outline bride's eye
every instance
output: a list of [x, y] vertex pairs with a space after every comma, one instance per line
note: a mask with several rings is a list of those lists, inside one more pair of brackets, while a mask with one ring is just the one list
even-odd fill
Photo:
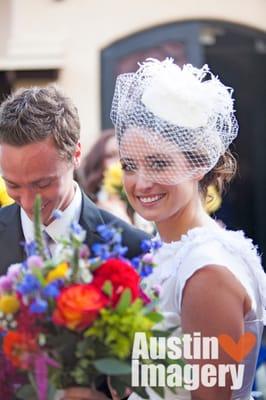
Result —
[[171, 164], [168, 160], [160, 159], [156, 159], [150, 162], [150, 168], [154, 170], [163, 170], [170, 166]]
[[132, 172], [136, 171], [137, 167], [135, 163], [131, 161], [132, 162], [121, 162], [121, 166], [123, 171], [128, 172]]

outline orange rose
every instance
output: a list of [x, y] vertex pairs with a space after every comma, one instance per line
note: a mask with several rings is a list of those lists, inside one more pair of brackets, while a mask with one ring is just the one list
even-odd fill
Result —
[[53, 314], [53, 321], [55, 324], [64, 326], [72, 330], [82, 330], [92, 323], [97, 317], [99, 311], [107, 304], [108, 300], [103, 294], [100, 289], [91, 284], [84, 285], [76, 284], [63, 289], [56, 300], [57, 304]]
[[24, 369], [30, 368], [32, 361], [32, 357], [39, 349], [35, 338], [28, 334], [16, 331], [9, 331], [5, 336], [3, 340], [3, 349], [6, 356], [12, 363], [15, 366]]

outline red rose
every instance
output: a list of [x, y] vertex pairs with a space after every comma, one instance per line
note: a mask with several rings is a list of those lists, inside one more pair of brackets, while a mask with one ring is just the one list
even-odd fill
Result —
[[127, 263], [123, 261], [116, 259], [109, 259], [104, 263], [95, 271], [93, 283], [101, 289], [106, 281], [110, 281], [112, 283], [113, 291], [111, 301], [112, 305], [115, 306], [119, 300], [122, 293], [126, 288], [129, 288], [131, 292], [132, 300], [133, 301], [140, 296], [140, 277], [136, 271]]
[[53, 314], [53, 322], [58, 325], [61, 325], [73, 330], [82, 330], [91, 324], [97, 317], [100, 310], [107, 304], [108, 300], [99, 289], [98, 287], [92, 284], [88, 284], [84, 285], [80, 284], [76, 284], [63, 289], [56, 300], [56, 308]]

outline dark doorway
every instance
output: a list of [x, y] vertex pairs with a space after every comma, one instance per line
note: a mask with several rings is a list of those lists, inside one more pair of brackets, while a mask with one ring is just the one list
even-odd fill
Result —
[[266, 230], [265, 226], [266, 220], [265, 214], [266, 196], [266, 166], [264, 150], [266, 146], [266, 115], [265, 111], [266, 101], [266, 34], [233, 25], [209, 23], [207, 27], [214, 36], [212, 44], [204, 45], [204, 58], [214, 72], [222, 78], [225, 83], [234, 88], [235, 108], [240, 127], [238, 137], [231, 149], [236, 152], [239, 166], [239, 170], [235, 179], [231, 185], [229, 192], [224, 198], [222, 208], [217, 213], [217, 217], [221, 218], [229, 228], [243, 229], [247, 235], [253, 238], [255, 242], [259, 244], [260, 251], [264, 253], [264, 263], [266, 267]]

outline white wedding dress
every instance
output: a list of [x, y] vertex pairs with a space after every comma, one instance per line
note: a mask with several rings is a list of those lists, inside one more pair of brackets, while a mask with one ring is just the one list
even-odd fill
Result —
[[[159, 284], [162, 289], [160, 304], [160, 308], [165, 318], [164, 324], [166, 328], [176, 326], [180, 327], [172, 334], [176, 336], [182, 334], [180, 322], [182, 295], [186, 282], [196, 271], [207, 265], [214, 265], [227, 267], [241, 283], [246, 290], [251, 300], [252, 307], [245, 317], [244, 324], [245, 332], [249, 331], [255, 334], [257, 339], [255, 347], [242, 362], [245, 366], [243, 384], [240, 390], [233, 391], [232, 400], [252, 400], [251, 391], [263, 328], [264, 308], [266, 292], [265, 275], [260, 262], [260, 258], [250, 239], [245, 238], [243, 232], [239, 231], [235, 232], [226, 230], [215, 224], [210, 227], [202, 227], [191, 229], [187, 234], [182, 236], [180, 241], [164, 244], [156, 255], [157, 266], [152, 274], [145, 280], [148, 287]], [[166, 388], [165, 400], [187, 400], [191, 399], [190, 391], [178, 387], [175, 395]], [[161, 399], [151, 388], [147, 388], [151, 400], [157, 400]], [[139, 396], [133, 393], [128, 399], [132, 400], [140, 400]]]

